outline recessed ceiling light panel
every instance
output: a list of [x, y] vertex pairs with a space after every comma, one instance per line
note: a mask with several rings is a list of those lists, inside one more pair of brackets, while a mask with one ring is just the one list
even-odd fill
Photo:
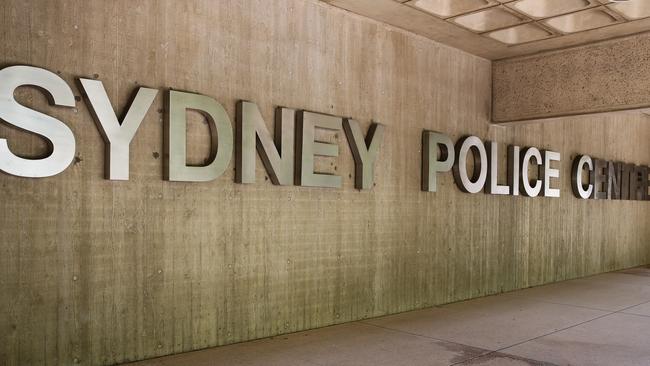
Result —
[[631, 1], [620, 2], [616, 2], [608, 5], [608, 7], [621, 14], [625, 17], [632, 20], [640, 19], [650, 17], [650, 0], [629, 0]]
[[619, 21], [615, 17], [600, 8], [596, 8], [548, 19], [544, 21], [545, 24], [555, 29], [564, 33], [573, 33], [615, 24]]
[[593, 0], [518, 0], [507, 5], [525, 14], [535, 18], [545, 18], [582, 10], [597, 5]]
[[407, 4], [415, 7], [443, 18], [450, 17], [469, 12], [481, 9], [498, 4], [496, 1], [492, 0], [414, 0], [407, 2]]
[[477, 32], [483, 32], [499, 28], [507, 27], [521, 23], [525, 19], [501, 7], [494, 7], [488, 9], [454, 18], [453, 22]]
[[537, 25], [532, 23], [528, 23], [517, 26], [495, 31], [487, 34], [487, 36], [503, 43], [511, 45], [535, 41], [548, 38], [553, 36], [553, 34]]

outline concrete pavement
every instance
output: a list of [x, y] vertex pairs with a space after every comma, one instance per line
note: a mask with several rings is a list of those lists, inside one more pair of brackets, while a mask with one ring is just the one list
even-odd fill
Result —
[[203, 366], [265, 366], [334, 365], [338, 366], [417, 365], [429, 366], [438, 365], [601, 365], [605, 366], [650, 365], [650, 266], [648, 266], [558, 283], [426, 309], [226, 346], [133, 363], [131, 366], [178, 366], [182, 365]]

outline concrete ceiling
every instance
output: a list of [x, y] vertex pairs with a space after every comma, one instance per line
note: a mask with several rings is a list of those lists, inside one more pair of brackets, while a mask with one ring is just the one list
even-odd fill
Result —
[[580, 45], [628, 35], [650, 31], [650, 0], [611, 1], [607, 0], [321, 0], [330, 4], [373, 19], [414, 32], [434, 40], [488, 59], [494, 60]]

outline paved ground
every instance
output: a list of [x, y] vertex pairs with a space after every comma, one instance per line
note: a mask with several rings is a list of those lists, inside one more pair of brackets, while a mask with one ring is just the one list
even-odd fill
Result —
[[569, 281], [427, 309], [292, 334], [135, 363], [131, 366], [276, 366], [319, 365], [351, 366], [408, 365], [500, 365], [508, 366], [531, 365], [604, 365], [609, 366], [650, 365], [650, 266]]

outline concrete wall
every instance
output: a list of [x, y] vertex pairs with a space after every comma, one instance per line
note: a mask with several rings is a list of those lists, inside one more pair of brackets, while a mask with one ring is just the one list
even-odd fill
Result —
[[[31, 64], [60, 73], [80, 97], [75, 77], [96, 77], [103, 81], [119, 115], [137, 86], [187, 90], [215, 97], [234, 119], [236, 99], [256, 101], [270, 127], [275, 105], [355, 117], [366, 128], [372, 119], [388, 125], [372, 191], [358, 192], [353, 187], [353, 161], [343, 134], [331, 138], [341, 141], [341, 158], [321, 162], [321, 167], [344, 176], [341, 190], [271, 186], [259, 161], [256, 185], [233, 184], [234, 166], [214, 182], [187, 184], [162, 181], [163, 99], [160, 94], [131, 145], [131, 181], [119, 182], [103, 180], [104, 144], [81, 97], [75, 110], [47, 106], [44, 96], [28, 88], [17, 93], [22, 102], [63, 119], [73, 130], [78, 142], [76, 162], [61, 175], [45, 179], [23, 179], [0, 174], [1, 200], [0, 223], [0, 365], [110, 364], [191, 350], [414, 309], [647, 263], [650, 203], [582, 201], [570, 195], [570, 157], [579, 152], [637, 163], [650, 163], [650, 124], [640, 116], [574, 118], [543, 124], [510, 127], [490, 126], [491, 62], [310, 0], [78, 1], [4, 1], [0, 25], [0, 66]], [[468, 195], [457, 190], [449, 173], [441, 178], [438, 194], [420, 192], [420, 139], [423, 128], [443, 131], [456, 138], [468, 133], [507, 142], [553, 148], [563, 153], [560, 199]], [[40, 138], [0, 125], [0, 133], [17, 153], [40, 154], [46, 148]], [[187, 138], [192, 142], [191, 160], [200, 161], [207, 148], [206, 127], [195, 115]]]
[[493, 62], [493, 122], [504, 122], [635, 109], [646, 109], [650, 107], [650, 75], [647, 71], [650, 67], [650, 60], [647, 56], [650, 49], [650, 32], [638, 35], [601, 42], [574, 48], [497, 61]]

